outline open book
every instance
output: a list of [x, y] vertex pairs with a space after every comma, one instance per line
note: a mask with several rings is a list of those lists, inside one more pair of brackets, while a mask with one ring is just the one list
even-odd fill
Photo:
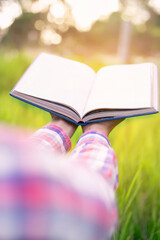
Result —
[[82, 63], [57, 56], [44, 53], [41, 53], [34, 61], [11, 92], [10, 94], [15, 97], [71, 121], [77, 124], [85, 124], [91, 122], [121, 118], [123, 118], [145, 114], [157, 113], [159, 110], [159, 98], [158, 94], [159, 90], [159, 85], [158, 70], [157, 66], [152, 63], [146, 63], [127, 65], [121, 65], [107, 66], [102, 68], [96, 73], [88, 66]]

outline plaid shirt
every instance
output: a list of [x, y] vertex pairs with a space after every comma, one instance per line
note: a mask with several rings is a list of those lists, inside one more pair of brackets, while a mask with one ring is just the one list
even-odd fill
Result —
[[81, 136], [74, 150], [66, 156], [66, 154], [71, 148], [71, 141], [64, 131], [60, 128], [52, 124], [48, 124], [33, 134], [31, 140], [25, 143], [18, 139], [18, 135], [14, 133], [11, 134], [5, 131], [1, 131], [0, 144], [0, 239], [7, 240], [19, 240], [17, 239], [40, 240], [60, 240], [105, 240], [110, 239], [115, 229], [117, 222], [117, 213], [113, 188], [117, 187], [118, 181], [116, 156], [107, 138], [101, 132], [89, 131]]

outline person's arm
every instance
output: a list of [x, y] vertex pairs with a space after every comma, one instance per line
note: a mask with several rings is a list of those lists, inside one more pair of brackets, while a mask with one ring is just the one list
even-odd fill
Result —
[[83, 129], [84, 133], [80, 138], [77, 143], [76, 148], [72, 151], [71, 156], [72, 160], [82, 162], [102, 175], [109, 184], [115, 189], [117, 188], [118, 184], [118, 173], [117, 160], [116, 155], [114, 151], [111, 147], [108, 137], [109, 134], [115, 126], [121, 122], [123, 120], [112, 120], [114, 121], [109, 121], [98, 123], [94, 123], [83, 126]]
[[73, 134], [76, 128], [76, 125], [56, 116], [52, 115], [52, 121], [48, 124], [36, 131], [31, 137], [34, 142], [36, 142], [38, 147], [51, 150], [52, 152], [61, 153], [65, 153], [71, 149], [71, 143], [70, 138]]

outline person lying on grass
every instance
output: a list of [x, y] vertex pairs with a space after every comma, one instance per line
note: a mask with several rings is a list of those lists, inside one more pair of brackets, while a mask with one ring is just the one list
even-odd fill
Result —
[[109, 142], [108, 136], [114, 127], [123, 120], [116, 120], [89, 124], [83, 127], [83, 133], [80, 137], [75, 148], [70, 153], [71, 143], [70, 139], [76, 129], [76, 125], [60, 118], [52, 115], [52, 121], [48, 124], [37, 131], [25, 141], [21, 133], [13, 129], [1, 127], [0, 130], [0, 221], [0, 239], [7, 240], [19, 240], [17, 239], [41, 240], [110, 240], [117, 226], [118, 217], [114, 192], [118, 185], [118, 172], [116, 155]]

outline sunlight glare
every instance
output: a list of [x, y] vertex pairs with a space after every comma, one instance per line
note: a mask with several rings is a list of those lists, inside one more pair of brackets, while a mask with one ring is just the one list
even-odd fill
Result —
[[160, 14], [160, 0], [150, 0], [149, 3], [150, 6], [153, 7], [156, 12]]
[[41, 39], [44, 44], [49, 45], [55, 44], [56, 45], [61, 43], [62, 39], [61, 35], [59, 35], [59, 34], [55, 32], [51, 29], [47, 28], [49, 29], [44, 29], [41, 33]]
[[52, 4], [51, 8], [50, 6], [50, 11], [52, 15], [56, 18], [62, 18], [64, 16], [65, 12], [64, 4], [62, 2], [58, 1], [55, 2], [57, 3]]
[[150, 19], [150, 14], [148, 10], [144, 8], [142, 4], [140, 3], [142, 2], [140, 2], [129, 0], [128, 3], [128, 4], [124, 10], [122, 15], [122, 19], [125, 21], [131, 21], [133, 24], [138, 25], [144, 24], [144, 23]]
[[119, 1], [117, 0], [79, 0], [66, 0], [71, 7], [72, 9], [72, 13], [75, 20], [76, 26], [79, 30], [81, 30], [85, 31], [89, 30], [94, 22], [99, 19], [103, 16], [107, 16], [111, 14], [112, 12], [120, 10], [119, 9]]
[[3, 30], [7, 28], [14, 22], [15, 18], [19, 17], [22, 13], [22, 11], [20, 5], [16, 2], [13, 1], [9, 4], [5, 4], [2, 9], [0, 13], [0, 29]]

